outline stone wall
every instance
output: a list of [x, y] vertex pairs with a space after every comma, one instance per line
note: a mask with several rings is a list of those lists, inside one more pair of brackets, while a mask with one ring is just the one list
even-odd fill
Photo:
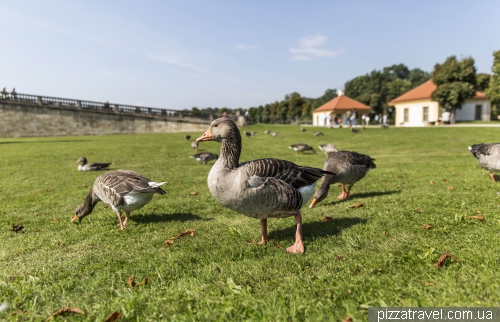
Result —
[[176, 117], [161, 115], [148, 115], [137, 113], [119, 113], [112, 110], [88, 110], [75, 107], [51, 105], [42, 105], [31, 102], [0, 100], [0, 137], [33, 137], [79, 135], [133, 134], [138, 133], [196, 132], [204, 132], [211, 122], [207, 120], [185, 117]]

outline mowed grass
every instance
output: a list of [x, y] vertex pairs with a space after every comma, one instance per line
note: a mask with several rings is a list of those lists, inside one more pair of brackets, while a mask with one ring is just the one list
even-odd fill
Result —
[[[353, 187], [351, 200], [338, 202], [339, 187], [333, 186], [328, 197], [313, 209], [303, 208], [305, 255], [290, 255], [283, 249], [293, 243], [296, 225], [293, 218], [269, 219], [270, 243], [262, 247], [251, 242], [260, 240], [260, 222], [229, 210], [216, 202], [208, 191], [206, 179], [212, 163], [206, 167], [187, 157], [194, 153], [183, 133], [167, 134], [0, 139], [0, 302], [9, 304], [0, 314], [0, 319], [18, 321], [41, 321], [63, 307], [79, 307], [86, 315], [70, 314], [58, 319], [72, 321], [102, 321], [116, 309], [125, 321], [243, 321], [341, 321], [348, 316], [360, 321], [367, 320], [367, 306], [497, 306], [500, 301], [500, 257], [498, 249], [500, 230], [499, 198], [500, 185], [493, 183], [467, 149], [470, 144], [498, 141], [498, 128], [370, 128], [354, 135], [347, 129], [321, 129], [326, 136], [314, 137], [312, 127], [301, 133], [299, 126], [255, 125], [244, 129], [260, 133], [256, 137], [244, 138], [241, 161], [269, 157], [286, 159], [301, 165], [322, 167], [325, 159], [323, 153], [298, 155], [287, 145], [303, 142], [313, 145], [332, 142], [340, 149], [361, 152], [376, 159], [377, 167]], [[75, 161], [84, 155], [91, 161], [113, 161], [112, 169], [131, 169], [155, 181], [167, 181], [165, 196], [156, 195], [150, 204], [132, 214], [126, 230], [119, 230], [117, 216], [101, 202], [80, 225], [70, 223], [76, 208], [88, 192], [99, 172], [78, 173]], [[148, 284], [131, 290], [127, 282], [132, 274], [139, 281], [148, 276]], [[449, 260], [440, 269], [433, 266], [444, 252], [455, 256], [458, 262]], [[194, 236], [179, 237], [168, 247], [164, 241], [188, 229], [195, 229]], [[220, 143], [200, 143], [200, 150], [219, 153]], [[265, 129], [281, 132], [277, 139], [263, 134]], [[9, 231], [13, 224], [25, 226], [19, 233]], [[485, 217], [484, 222], [470, 217], [479, 214]], [[364, 203], [362, 208], [349, 208], [355, 203]], [[332, 217], [333, 221], [321, 221], [324, 216]], [[433, 229], [422, 229], [424, 224], [432, 225]], [[201, 133], [189, 133], [196, 139]]]

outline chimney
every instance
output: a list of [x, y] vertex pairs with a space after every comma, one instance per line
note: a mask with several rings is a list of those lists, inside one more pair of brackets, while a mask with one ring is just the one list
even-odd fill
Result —
[[341, 89], [337, 89], [337, 95], [339, 96], [343, 96], [344, 95], [344, 91]]

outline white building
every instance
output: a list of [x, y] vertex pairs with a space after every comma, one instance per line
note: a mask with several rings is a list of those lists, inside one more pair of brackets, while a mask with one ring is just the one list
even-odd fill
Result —
[[332, 100], [326, 103], [313, 111], [313, 125], [318, 126], [330, 126], [339, 124], [335, 120], [340, 119], [343, 124], [347, 123], [347, 119], [351, 114], [353, 110], [357, 110], [358, 122], [359, 124], [362, 114], [367, 114], [374, 111], [372, 108], [344, 95], [342, 90], [337, 90], [338, 96]]
[[[387, 104], [395, 107], [395, 126], [422, 126], [433, 125], [440, 121], [449, 121], [449, 114], [439, 106], [438, 102], [432, 100], [432, 93], [437, 88], [432, 79], [411, 90], [391, 101]], [[491, 103], [482, 92], [476, 92], [475, 96], [464, 103], [461, 108], [456, 110], [456, 121], [472, 121], [476, 120], [489, 121], [491, 112]]]

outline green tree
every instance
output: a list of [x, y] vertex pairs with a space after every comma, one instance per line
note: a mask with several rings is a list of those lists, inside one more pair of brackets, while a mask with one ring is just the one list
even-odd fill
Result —
[[491, 77], [491, 75], [489, 74], [483, 73], [479, 73], [477, 74], [476, 75], [476, 81], [477, 85], [476, 88], [477, 90], [483, 92], [487, 90], [488, 89]]
[[493, 74], [490, 81], [489, 86], [485, 92], [489, 99], [493, 105], [492, 112], [495, 116], [499, 115], [500, 105], [500, 50], [493, 53], [494, 59], [492, 69]]
[[412, 84], [409, 80], [405, 80], [400, 78], [397, 78], [392, 81], [386, 84], [388, 97], [387, 100], [391, 100], [395, 98], [400, 96], [408, 91], [412, 88]]
[[451, 113], [450, 123], [455, 123], [455, 118], [456, 110], [461, 108], [464, 102], [475, 95], [476, 85], [476, 69], [474, 66], [474, 59], [471, 57], [465, 58], [458, 62], [455, 56], [451, 56], [442, 64], [436, 64], [432, 75], [434, 83], [438, 86], [432, 94], [432, 99], [438, 102], [441, 108], [443, 108]]

